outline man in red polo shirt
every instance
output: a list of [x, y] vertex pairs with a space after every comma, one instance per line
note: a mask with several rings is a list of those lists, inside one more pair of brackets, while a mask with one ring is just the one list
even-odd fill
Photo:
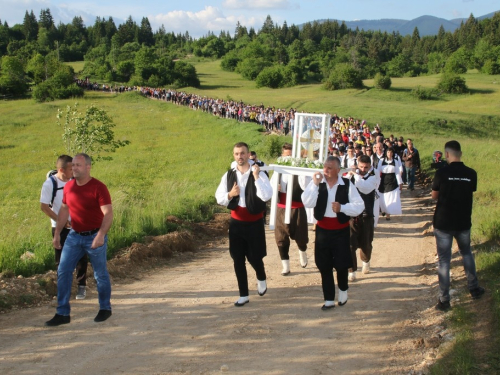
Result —
[[48, 326], [55, 326], [70, 323], [70, 299], [73, 271], [78, 261], [86, 253], [89, 257], [94, 271], [94, 275], [97, 285], [100, 309], [94, 321], [99, 323], [111, 317], [111, 284], [107, 267], [107, 233], [112, 223], [113, 215], [110, 195], [106, 186], [102, 182], [90, 176], [91, 160], [87, 154], [80, 153], [74, 157], [72, 166], [74, 179], [64, 185], [62, 206], [59, 211], [53, 242], [54, 248], [61, 249], [60, 234], [70, 215], [72, 228], [65, 241], [58, 270], [58, 304], [55, 316], [44, 324]]

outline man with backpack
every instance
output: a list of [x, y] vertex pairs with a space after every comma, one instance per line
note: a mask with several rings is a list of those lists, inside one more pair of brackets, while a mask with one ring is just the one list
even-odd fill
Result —
[[[40, 200], [41, 206], [41, 210], [51, 219], [52, 229], [52, 237], [54, 235], [58, 213], [62, 203], [63, 193], [63, 189], [67, 182], [73, 177], [72, 166], [72, 157], [65, 155], [61, 155], [57, 160], [57, 169], [49, 172], [47, 178], [42, 187]], [[88, 262], [87, 255], [84, 255], [79, 261], [76, 268], [77, 272], [78, 291], [75, 299], [85, 299], [86, 295], [86, 277]], [[61, 258], [62, 249], [67, 236], [71, 228], [70, 218], [61, 232], [61, 249], [54, 249], [55, 253], [55, 262], [57, 268]]]

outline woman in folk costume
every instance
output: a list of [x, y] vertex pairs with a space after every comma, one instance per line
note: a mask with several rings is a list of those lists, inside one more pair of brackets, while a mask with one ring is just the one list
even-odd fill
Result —
[[390, 215], [398, 215], [402, 214], [401, 201], [400, 194], [403, 182], [402, 181], [401, 174], [402, 167], [400, 161], [394, 158], [394, 149], [389, 147], [386, 151], [386, 156], [379, 161], [377, 169], [380, 174], [380, 186], [379, 184], [380, 206], [381, 212], [386, 215], [386, 220], [390, 220]]

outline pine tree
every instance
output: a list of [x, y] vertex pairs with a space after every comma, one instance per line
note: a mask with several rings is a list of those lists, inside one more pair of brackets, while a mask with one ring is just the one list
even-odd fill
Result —
[[27, 41], [33, 41], [37, 39], [38, 31], [38, 23], [35, 15], [32, 9], [30, 14], [29, 15], [27, 10], [23, 21], [23, 32]]

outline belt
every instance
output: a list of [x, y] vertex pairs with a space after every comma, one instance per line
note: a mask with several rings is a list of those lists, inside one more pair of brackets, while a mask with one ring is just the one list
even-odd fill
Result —
[[75, 233], [79, 234], [81, 236], [89, 236], [94, 234], [98, 232], [99, 230], [99, 228], [95, 229], [89, 231], [85, 231], [79, 232], [75, 231]]

